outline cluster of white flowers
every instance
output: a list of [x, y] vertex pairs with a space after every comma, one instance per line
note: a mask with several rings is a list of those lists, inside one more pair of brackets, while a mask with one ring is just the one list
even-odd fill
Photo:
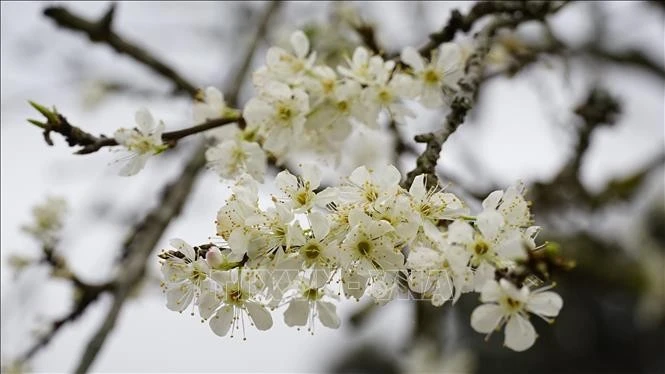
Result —
[[367, 296], [382, 304], [398, 297], [422, 297], [438, 307], [450, 299], [453, 303], [464, 293], [482, 291], [482, 302], [498, 303], [479, 307], [473, 314], [472, 325], [477, 331], [486, 333], [506, 323], [506, 346], [521, 351], [533, 344], [536, 336], [525, 312], [548, 317], [555, 317], [562, 305], [561, 299], [552, 292], [529, 291], [526, 286], [519, 290], [502, 278], [500, 285], [495, 279], [495, 270], [509, 271], [535, 247], [536, 226], [532, 226], [528, 203], [524, 198], [521, 186], [493, 192], [483, 203], [483, 211], [472, 217], [465, 203], [453, 194], [436, 189], [427, 189], [424, 175], [417, 176], [408, 191], [400, 186], [401, 175], [393, 165], [372, 170], [359, 166], [341, 185], [320, 190], [321, 172], [316, 166], [306, 165], [298, 177], [285, 170], [277, 175], [276, 184], [282, 192], [272, 198], [272, 206], [266, 209], [259, 206], [257, 182], [248, 174], [241, 175], [233, 187], [233, 194], [219, 211], [216, 222], [217, 243], [195, 248], [179, 239], [172, 243], [175, 249], [162, 253], [163, 286], [167, 296], [167, 307], [181, 312], [191, 305], [197, 305], [202, 319], [208, 320], [212, 331], [221, 336], [241, 327], [245, 312], [258, 329], [264, 330], [273, 326], [269, 310], [288, 304], [283, 317], [288, 326], [308, 326], [312, 332], [317, 318], [325, 326], [334, 328], [340, 325], [333, 300], [341, 296], [357, 299]]
[[[276, 159], [278, 164], [295, 152], [307, 152], [338, 157], [343, 143], [356, 127], [379, 128], [381, 112], [387, 113], [391, 119], [401, 123], [414, 114], [405, 104], [405, 100], [415, 100], [429, 108], [441, 107], [447, 103], [456, 89], [456, 83], [461, 76], [464, 61], [462, 50], [456, 43], [446, 43], [433, 52], [431, 62], [426, 61], [412, 48], [406, 48], [402, 54], [403, 67], [397, 67], [395, 61], [384, 59], [361, 46], [356, 48], [346, 64], [335, 69], [324, 64], [317, 64], [316, 52], [310, 50], [310, 43], [303, 31], [295, 31], [290, 38], [290, 50], [272, 46], [267, 52], [266, 64], [254, 72], [252, 81], [257, 93], [243, 109], [243, 128], [231, 126], [223, 131], [216, 130], [213, 136], [218, 143], [207, 152], [207, 159], [222, 178], [235, 178], [245, 172], [260, 181], [265, 171], [266, 153]], [[208, 87], [194, 108], [194, 120], [214, 119], [231, 115], [222, 95], [216, 88]]]
[[[211, 87], [199, 92], [192, 112], [196, 122], [224, 120], [224, 126], [205, 132], [211, 142], [205, 154], [209, 165], [224, 180], [233, 180], [232, 195], [217, 214], [215, 242], [194, 247], [179, 238], [172, 241], [173, 248], [160, 254], [168, 309], [182, 312], [191, 305], [218, 336], [232, 335], [242, 327], [243, 336], [245, 316], [260, 330], [269, 329], [273, 323], [270, 311], [285, 305], [284, 320], [288, 326], [306, 326], [313, 332], [317, 320], [326, 327], [337, 328], [340, 324], [334, 301], [341, 297], [358, 299], [367, 296], [382, 304], [398, 297], [422, 298], [437, 306], [456, 302], [464, 293], [479, 292], [484, 303], [474, 311], [470, 322], [476, 331], [489, 333], [506, 325], [505, 345], [514, 350], [524, 350], [534, 343], [536, 334], [528, 318], [528, 311], [546, 319], [556, 317], [563, 303], [557, 294], [515, 285], [502, 277], [514, 271], [522, 259], [538, 248], [534, 240], [540, 228], [533, 225], [522, 185], [491, 193], [483, 203], [481, 212], [473, 216], [465, 203], [454, 194], [426, 187], [425, 175], [417, 176], [408, 190], [400, 187], [401, 175], [395, 166], [358, 167], [338, 186], [321, 189], [321, 170], [315, 165], [303, 165], [299, 177], [283, 170], [274, 180], [280, 191], [269, 208], [259, 206], [258, 183], [263, 181], [269, 157], [279, 165], [296, 152], [311, 152], [317, 155], [336, 155], [354, 128], [378, 129], [385, 117], [400, 124], [414, 114], [405, 103], [411, 99], [430, 109], [448, 105], [461, 77], [466, 53], [458, 44], [446, 43], [433, 50], [429, 60], [409, 46], [400, 53], [401, 65], [358, 46], [344, 66], [332, 67], [319, 63], [306, 35], [298, 30], [290, 36], [290, 50], [274, 46], [267, 51], [266, 64], [254, 72], [252, 81], [257, 93], [241, 111], [228, 106], [221, 91]], [[149, 156], [168, 148], [162, 141], [163, 123], [157, 124], [144, 108], [136, 114], [137, 129], [116, 131], [115, 140], [135, 155], [121, 174], [132, 175], [140, 170]]]

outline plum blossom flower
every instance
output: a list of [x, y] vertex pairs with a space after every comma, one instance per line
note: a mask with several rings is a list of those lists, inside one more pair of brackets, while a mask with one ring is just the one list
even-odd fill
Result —
[[437, 227], [438, 220], [453, 220], [468, 213], [468, 209], [457, 196], [451, 193], [447, 193], [441, 192], [436, 189], [427, 190], [425, 180], [426, 175], [422, 174], [415, 178], [409, 190], [409, 192], [414, 209], [418, 214], [422, 224], [423, 231], [430, 240], [437, 241], [442, 240], [443, 235]]
[[193, 106], [193, 117], [195, 122], [200, 123], [218, 118], [237, 117], [239, 113], [238, 111], [227, 106], [222, 92], [220, 92], [216, 87], [207, 87], [206, 89], [198, 92], [196, 96], [196, 100]]
[[267, 159], [265, 153], [259, 144], [251, 140], [253, 133], [246, 131], [240, 130], [236, 124], [230, 124], [216, 130], [214, 137], [222, 141], [221, 142], [207, 149], [205, 155], [210, 167], [223, 179], [230, 179], [238, 176], [244, 173], [248, 174], [258, 181], [262, 182], [265, 174]]
[[313, 191], [319, 187], [321, 180], [321, 171], [316, 165], [310, 164], [306, 164], [301, 167], [302, 171], [301, 175], [297, 177], [292, 174], [287, 170], [280, 172], [275, 179], [275, 184], [287, 197], [286, 201], [294, 211], [298, 213], [310, 211], [317, 201], [317, 194]]
[[214, 271], [211, 276], [215, 280], [218, 287], [216, 292], [204, 295], [200, 301], [200, 314], [203, 319], [209, 319], [209, 326], [214, 333], [219, 336], [225, 336], [230, 330], [233, 337], [233, 330], [238, 327], [238, 322], [243, 323], [242, 314], [246, 313], [254, 325], [260, 330], [267, 330], [272, 327], [273, 323], [271, 315], [259, 299], [259, 292], [261, 288], [251, 271], [237, 268], [227, 271]]
[[441, 106], [448, 102], [453, 91], [457, 89], [457, 82], [461, 79], [463, 71], [463, 61], [461, 48], [456, 43], [444, 43], [438, 49], [433, 51], [431, 60], [428, 64], [415, 48], [411, 47], [406, 47], [401, 54], [401, 60], [412, 68], [415, 77], [414, 84], [414, 88], [421, 104], [428, 108], [436, 108]]
[[473, 272], [466, 266], [469, 256], [458, 248], [449, 246], [437, 250], [430, 248], [419, 246], [410, 251], [407, 261], [407, 268], [412, 269], [407, 279], [409, 288], [413, 291], [431, 298], [433, 306], [440, 306], [452, 298], [455, 303], [462, 294], [473, 290]]
[[310, 44], [309, 40], [303, 31], [297, 30], [291, 34], [289, 40], [293, 53], [289, 52], [282, 48], [274, 46], [269, 48], [266, 55], [266, 67], [257, 71], [253, 76], [253, 81], [255, 85], [263, 85], [269, 80], [276, 80], [293, 85], [297, 85], [302, 82], [303, 77], [311, 70], [316, 60], [316, 52], [310, 52]]
[[261, 94], [248, 102], [244, 111], [244, 117], [250, 129], [258, 129], [259, 134], [264, 138], [263, 148], [278, 157], [284, 156], [297, 138], [303, 131], [306, 116], [309, 112], [309, 100], [306, 92], [297, 88], [292, 89], [286, 84], [274, 81], [270, 81], [261, 87]]
[[130, 129], [120, 128], [114, 133], [114, 137], [118, 144], [124, 146], [130, 153], [129, 161], [120, 171], [120, 175], [125, 176], [131, 176], [137, 174], [145, 165], [150, 156], [161, 153], [169, 147], [162, 142], [162, 134], [164, 130], [164, 125], [161, 121], [157, 124], [149, 111], [145, 108], [141, 108], [136, 112], [135, 119], [138, 128]]
[[515, 351], [524, 351], [533, 345], [537, 336], [534, 328], [529, 319], [528, 313], [534, 314], [551, 323], [553, 317], [557, 316], [563, 305], [561, 297], [554, 292], [548, 291], [549, 287], [531, 291], [525, 286], [519, 289], [503, 278], [499, 282], [490, 279], [482, 289], [481, 300], [484, 304], [479, 306], [471, 313], [471, 326], [478, 332], [490, 334], [495, 330], [500, 329], [505, 323], [505, 336], [504, 345]]
[[162, 261], [162, 265], [161, 269], [164, 279], [163, 287], [165, 290], [167, 301], [167, 308], [171, 310], [181, 312], [187, 308], [193, 301], [197, 302], [202, 293], [205, 293], [212, 289], [212, 282], [210, 278], [209, 279], [211, 270], [204, 258], [198, 256], [195, 250], [192, 246], [181, 239], [174, 239], [169, 243], [182, 254], [183, 258], [172, 256], [166, 256]]
[[348, 178], [348, 183], [340, 188], [341, 198], [352, 203], [356, 202], [367, 205], [381, 204], [394, 197], [400, 189], [399, 184], [401, 177], [399, 170], [391, 164], [373, 169], [369, 169], [365, 166], [361, 166], [355, 169]]
[[336, 313], [336, 305], [325, 299], [333, 297], [327, 288], [314, 285], [306, 279], [301, 279], [298, 283], [298, 289], [296, 295], [291, 300], [288, 307], [284, 313], [284, 317], [285, 323], [289, 326], [304, 326], [309, 325], [308, 329], [313, 335], [315, 326], [314, 319], [317, 316], [319, 320], [324, 326], [331, 328], [338, 328], [340, 325], [340, 320]]

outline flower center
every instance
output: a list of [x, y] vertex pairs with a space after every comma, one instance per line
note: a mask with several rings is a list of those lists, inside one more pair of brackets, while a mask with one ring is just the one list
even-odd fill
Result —
[[331, 79], [326, 79], [322, 81], [322, 85], [324, 93], [328, 94], [332, 92], [334, 88], [335, 84], [335, 81]]
[[374, 202], [378, 197], [378, 192], [374, 185], [367, 183], [364, 187], [364, 196], [368, 202]]
[[504, 300], [505, 306], [512, 312], [521, 310], [522, 306], [522, 302], [518, 300], [516, 300], [510, 297], [506, 297]]
[[421, 212], [423, 216], [429, 216], [432, 212], [432, 207], [428, 204], [422, 204], [420, 208], [420, 212]]
[[371, 251], [371, 246], [369, 242], [365, 241], [360, 241], [357, 245], [357, 249], [360, 254], [365, 257], [368, 257]]
[[433, 70], [431, 69], [427, 69], [424, 73], [423, 78], [426, 83], [431, 84], [435, 84], [439, 82], [439, 77], [437, 73]]
[[278, 109], [278, 113], [277, 114], [279, 118], [283, 121], [288, 121], [293, 115], [293, 111], [289, 107], [282, 105], [280, 105]]
[[234, 304], [238, 304], [243, 300], [243, 296], [244, 296], [242, 291], [239, 287], [235, 286], [230, 288], [227, 291], [227, 297], [228, 303]]
[[474, 251], [477, 255], [482, 256], [486, 254], [489, 250], [489, 245], [487, 242], [480, 240], [482, 241], [476, 241], [474, 245]]
[[311, 243], [311, 244], [306, 245], [303, 250], [303, 253], [307, 259], [313, 260], [317, 258], [320, 255], [321, 251], [320, 247], [316, 244], [315, 243]]
[[306, 204], [308, 201], [309, 200], [308, 191], [304, 190], [300, 190], [296, 195], [296, 196], [295, 200], [301, 205], [306, 205]]
[[392, 94], [388, 91], [384, 89], [379, 92], [378, 97], [381, 102], [385, 104], [392, 102], [392, 98], [393, 100]]
[[305, 290], [303, 294], [303, 296], [307, 299], [311, 301], [314, 301], [318, 300], [319, 296], [319, 292], [318, 289], [312, 288], [308, 288], [310, 289]]

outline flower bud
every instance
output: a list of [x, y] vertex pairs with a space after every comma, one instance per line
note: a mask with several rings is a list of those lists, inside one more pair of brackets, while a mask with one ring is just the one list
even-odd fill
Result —
[[224, 259], [219, 249], [219, 248], [213, 246], [213, 247], [210, 248], [206, 254], [206, 260], [209, 266], [213, 268], [216, 268], [220, 266], [224, 263]]

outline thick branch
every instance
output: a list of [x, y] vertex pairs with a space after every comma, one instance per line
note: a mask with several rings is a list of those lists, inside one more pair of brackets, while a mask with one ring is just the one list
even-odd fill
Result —
[[44, 11], [44, 15], [52, 19], [61, 27], [80, 32], [86, 34], [91, 41], [97, 43], [105, 43], [111, 47], [120, 54], [124, 54], [145, 65], [158, 74], [173, 82], [176, 92], [181, 91], [185, 92], [194, 97], [197, 91], [197, 87], [182, 76], [172, 68], [160, 60], [144, 49], [132, 42], [124, 39], [117, 34], [112, 29], [112, 25], [115, 8], [115, 4], [113, 4], [100, 20], [93, 22], [79, 16], [60, 6], [47, 7]]

